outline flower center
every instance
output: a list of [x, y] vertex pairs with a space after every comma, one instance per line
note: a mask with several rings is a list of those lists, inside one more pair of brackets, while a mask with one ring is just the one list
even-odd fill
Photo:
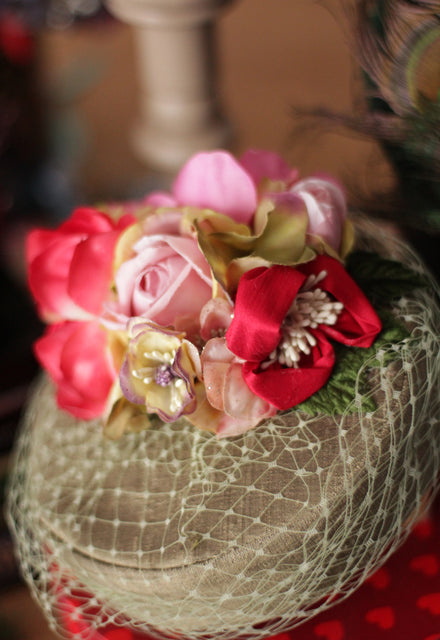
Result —
[[154, 375], [154, 379], [157, 384], [162, 387], [169, 386], [175, 377], [174, 373], [172, 371], [170, 366], [166, 364], [160, 364], [155, 370]]
[[308, 355], [317, 342], [314, 336], [308, 329], [315, 329], [321, 325], [334, 325], [343, 309], [343, 304], [332, 300], [328, 294], [316, 285], [326, 277], [327, 273], [323, 271], [316, 275], [310, 275], [302, 287], [292, 304], [281, 326], [281, 339], [276, 349], [270, 354], [268, 358], [261, 366], [264, 370], [276, 362], [284, 366], [297, 368], [302, 355]]

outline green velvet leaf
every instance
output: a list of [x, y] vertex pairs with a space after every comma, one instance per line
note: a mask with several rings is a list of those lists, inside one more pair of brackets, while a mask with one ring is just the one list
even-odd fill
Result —
[[[329, 415], [340, 415], [344, 413], [356, 413], [360, 408], [364, 412], [374, 412], [376, 408], [374, 401], [368, 394], [369, 389], [368, 384], [367, 371], [374, 367], [386, 365], [398, 356], [398, 351], [389, 350], [390, 344], [397, 344], [410, 337], [408, 330], [389, 312], [379, 312], [383, 327], [381, 332], [372, 346], [366, 349], [339, 345], [335, 345], [336, 362], [331, 376], [325, 386], [305, 401], [296, 407], [297, 410], [302, 411], [310, 415], [321, 413]], [[356, 384], [359, 370], [368, 363], [368, 367], [363, 372], [358, 383], [358, 392], [360, 396], [360, 405], [355, 403], [356, 391]], [[375, 355], [383, 349], [385, 351], [383, 359], [379, 362]]]
[[391, 300], [407, 295], [415, 289], [420, 287], [424, 288], [428, 286], [428, 281], [424, 276], [410, 269], [399, 262], [387, 259], [373, 253], [359, 251], [350, 255], [346, 267], [348, 272], [375, 307], [388, 305]]

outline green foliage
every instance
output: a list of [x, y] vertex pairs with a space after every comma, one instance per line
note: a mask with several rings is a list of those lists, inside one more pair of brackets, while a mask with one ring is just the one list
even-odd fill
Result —
[[[411, 336], [408, 331], [390, 312], [384, 311], [378, 313], [382, 322], [382, 330], [371, 347], [367, 348], [359, 348], [342, 345], [335, 345], [336, 363], [330, 378], [324, 387], [295, 408], [310, 415], [321, 413], [329, 415], [340, 415], [345, 412], [352, 413], [357, 412], [360, 408], [365, 412], [373, 412], [376, 408], [374, 401], [368, 394], [368, 371], [373, 367], [386, 365], [398, 355], [398, 351], [390, 350], [390, 345], [400, 343]], [[361, 408], [355, 402], [356, 390], [361, 396]], [[386, 351], [383, 359], [380, 363], [376, 354], [382, 350]], [[362, 368], [363, 370], [358, 381], [358, 374]]]
[[396, 261], [390, 260], [373, 253], [365, 252], [355, 252], [349, 257], [346, 269], [376, 309], [386, 306], [394, 299], [402, 297], [409, 294], [417, 288], [424, 288], [428, 286], [428, 282], [425, 277]]

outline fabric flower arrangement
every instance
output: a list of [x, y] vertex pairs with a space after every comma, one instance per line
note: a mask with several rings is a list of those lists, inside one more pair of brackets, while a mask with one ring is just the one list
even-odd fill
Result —
[[381, 330], [381, 321], [362, 291], [343, 266], [354, 242], [342, 188], [331, 178], [318, 176], [302, 179], [275, 153], [250, 150], [238, 161], [224, 151], [197, 154], [187, 162], [175, 180], [171, 193], [154, 192], [140, 202], [100, 208], [79, 208], [56, 230], [36, 229], [29, 234], [27, 245], [29, 284], [40, 314], [49, 325], [43, 337], [36, 342], [35, 354], [56, 385], [58, 406], [83, 420], [103, 417], [107, 435], [118, 438], [124, 431], [147, 428], [156, 416], [170, 423], [183, 416], [196, 426], [215, 432], [219, 437], [239, 435], [280, 410], [292, 409], [317, 392], [330, 378], [335, 361], [335, 342], [355, 348], [369, 348]]

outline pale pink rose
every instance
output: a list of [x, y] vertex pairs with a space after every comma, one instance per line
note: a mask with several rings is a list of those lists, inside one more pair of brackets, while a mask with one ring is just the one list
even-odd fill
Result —
[[207, 399], [211, 406], [225, 414], [218, 423], [216, 433], [218, 437], [238, 435], [245, 432], [255, 426], [262, 420], [276, 414], [276, 408], [254, 394], [247, 385], [242, 374], [242, 361], [228, 349], [225, 338], [213, 338], [206, 343], [201, 355], [203, 381], [205, 386]]
[[309, 223], [308, 232], [325, 240], [335, 251], [339, 250], [341, 242], [343, 224], [347, 215], [347, 206], [344, 192], [341, 186], [332, 178], [316, 177], [310, 177], [296, 183], [291, 189], [291, 193], [300, 197], [306, 205], [309, 218]]
[[63, 320], [86, 320], [100, 313], [102, 304], [108, 293], [112, 276], [113, 253], [117, 240], [123, 229], [134, 222], [134, 218], [129, 215], [123, 217], [116, 223], [106, 215], [92, 208], [79, 208], [73, 212], [72, 216], [56, 230], [35, 229], [28, 235], [26, 247], [29, 285], [41, 315], [47, 322], [57, 322]]
[[184, 318], [189, 322], [191, 318], [198, 318], [202, 307], [212, 296], [212, 280], [210, 268], [195, 239], [190, 237], [161, 234], [141, 237], [133, 247], [134, 257], [122, 263], [115, 275], [116, 301], [107, 306], [103, 321], [108, 326], [116, 328], [118, 324], [124, 329], [128, 319], [135, 316], [145, 318], [162, 326], [182, 326], [181, 320]]
[[57, 388], [57, 402], [60, 407], [80, 419], [89, 420], [102, 415], [105, 410], [108, 396], [117, 375], [115, 371], [107, 341], [106, 332], [100, 328], [97, 322], [66, 322], [49, 326], [44, 336], [35, 343], [35, 353], [42, 366], [46, 369]]
[[181, 231], [182, 211], [174, 208], [160, 209], [156, 211], [151, 215], [147, 216], [142, 223], [142, 228], [143, 234], [148, 235], [166, 234], [167, 235], [180, 235]]

